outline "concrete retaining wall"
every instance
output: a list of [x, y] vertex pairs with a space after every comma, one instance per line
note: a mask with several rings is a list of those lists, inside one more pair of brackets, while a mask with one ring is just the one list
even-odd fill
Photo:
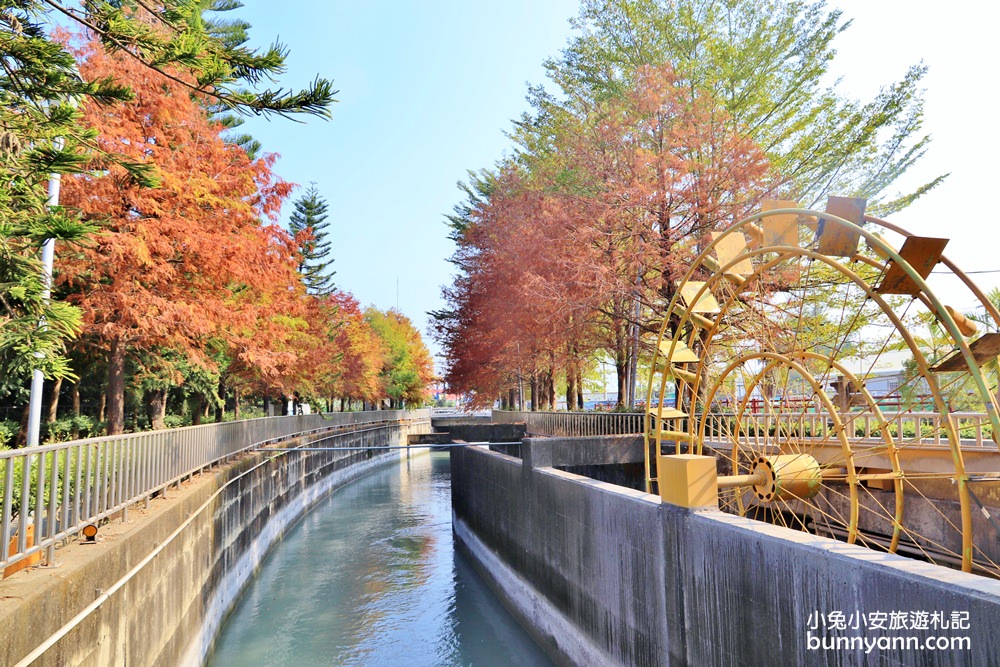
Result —
[[[661, 504], [658, 497], [588, 479], [552, 468], [567, 461], [569, 444], [531, 439], [524, 442], [523, 460], [475, 447], [452, 452], [453, 510], [456, 536], [506, 602], [560, 662], [575, 664], [672, 665], [861, 665], [865, 664], [1000, 665], [1000, 635], [992, 631], [1000, 612], [1000, 582], [713, 511], [690, 511]], [[925, 646], [936, 638], [953, 643], [945, 651]], [[886, 629], [864, 627], [870, 620], [877, 624], [884, 614]], [[888, 629], [893, 616], [908, 627]], [[941, 628], [941, 619], [964, 626]], [[839, 613], [844, 615], [846, 628], [840, 628]]]
[[435, 431], [447, 436], [446, 442], [458, 441], [471, 442], [519, 442], [524, 437], [526, 432], [524, 424], [493, 423], [481, 420], [470, 420], [466, 421], [447, 419], [433, 419], [432, 424]]
[[[159, 507], [133, 525], [110, 525], [101, 529], [101, 541], [91, 546], [73, 545], [57, 553], [62, 566], [18, 574], [3, 583], [0, 593], [0, 665], [14, 665], [51, 638], [56, 639], [32, 665], [118, 665], [201, 665], [224, 617], [272, 545], [311, 506], [335, 488], [373, 468], [407, 455], [405, 450], [378, 453], [370, 450], [361, 452], [324, 452], [278, 455], [255, 454], [196, 481], [180, 492], [170, 490], [168, 499], [155, 501]], [[406, 427], [392, 428], [391, 443], [406, 442]]]

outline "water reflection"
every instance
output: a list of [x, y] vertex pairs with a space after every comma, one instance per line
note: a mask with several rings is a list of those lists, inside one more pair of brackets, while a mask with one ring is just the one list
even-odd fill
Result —
[[233, 665], [544, 665], [551, 664], [478, 577], [462, 553], [456, 553], [452, 542], [448, 454], [437, 453], [381, 469], [339, 490], [309, 513], [270, 554], [224, 627], [208, 664], [217, 667]]

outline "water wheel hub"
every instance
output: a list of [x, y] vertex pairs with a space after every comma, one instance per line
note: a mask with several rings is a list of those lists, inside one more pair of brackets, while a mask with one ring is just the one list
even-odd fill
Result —
[[815, 496], [820, 489], [822, 478], [819, 464], [813, 456], [801, 453], [764, 456], [759, 457], [754, 464], [753, 473], [760, 481], [753, 486], [757, 498], [762, 501], [806, 499]]

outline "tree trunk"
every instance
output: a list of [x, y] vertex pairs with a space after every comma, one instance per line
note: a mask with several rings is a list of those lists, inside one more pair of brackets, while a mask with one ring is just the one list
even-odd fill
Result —
[[638, 322], [640, 306], [638, 300], [635, 301], [634, 321], [631, 325], [631, 339], [629, 349], [629, 361], [628, 394], [628, 404], [630, 409], [634, 411], [637, 398], [635, 395], [638, 365], [639, 326]]
[[125, 355], [126, 350], [123, 342], [116, 340], [112, 342], [108, 368], [108, 378], [106, 390], [107, 396], [107, 435], [118, 435], [124, 432]]
[[548, 406], [548, 410], [554, 410], [556, 405], [556, 393], [554, 375], [553, 371], [550, 370], [547, 374], [548, 395], [547, 400]]
[[192, 425], [200, 425], [203, 421], [203, 414], [208, 407], [203, 395], [199, 394], [194, 398], [194, 405], [192, 411]]
[[218, 406], [216, 406], [215, 423], [221, 423], [224, 421], [224, 417], [227, 399], [225, 383], [220, 380], [218, 390], [218, 394], [220, 398], [220, 402]]
[[620, 408], [624, 406], [627, 398], [626, 396], [626, 392], [628, 373], [628, 368], [627, 361], [623, 360], [620, 361], [616, 360], [615, 368], [616, 366], [617, 389], [618, 393], [617, 400], [617, 406]]
[[99, 422], [105, 421], [106, 405], [107, 398], [106, 389], [102, 389], [99, 396], [98, 410], [98, 414], [97, 418]]
[[531, 411], [538, 411], [538, 381], [536, 375], [531, 376], [529, 391], [530, 397]]
[[[72, 409], [73, 416], [77, 418], [81, 415], [80, 392], [80, 381], [78, 380], [77, 382], [73, 383], [71, 391]], [[78, 439], [80, 435], [76, 420], [74, 421], [71, 433], [71, 439]]]
[[577, 409], [576, 402], [577, 395], [576, 388], [576, 378], [574, 373], [572, 367], [568, 367], [566, 373], [566, 406], [567, 411], [574, 411]]
[[145, 408], [152, 430], [162, 430], [166, 428], [165, 420], [165, 416], [167, 392], [166, 389], [157, 389], [146, 392], [145, 399]]
[[582, 372], [579, 365], [576, 365], [574, 369], [574, 373], [576, 381], [577, 395], [577, 405], [579, 410], [584, 410], [584, 393]]
[[612, 339], [613, 353], [617, 379], [617, 394], [616, 405], [619, 410], [627, 403], [627, 381], [629, 369], [629, 329], [624, 317], [620, 315], [621, 319], [616, 320]]
[[46, 420], [47, 423], [51, 423], [56, 421], [60, 394], [62, 382], [62, 378], [57, 378], [53, 384], [50, 396], [50, 403]]
[[240, 420], [240, 395], [238, 389], [234, 389], [233, 396], [233, 406], [234, 420]]
[[18, 432], [15, 441], [16, 447], [25, 447], [27, 444], [27, 433], [28, 423], [30, 416], [30, 403], [25, 405], [21, 417]]

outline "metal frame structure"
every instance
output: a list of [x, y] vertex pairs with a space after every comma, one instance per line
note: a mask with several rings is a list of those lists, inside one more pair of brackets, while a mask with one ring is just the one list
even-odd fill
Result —
[[[1000, 482], [1000, 459], [995, 444], [1000, 434], [996, 389], [981, 367], [996, 358], [1000, 333], [979, 335], [966, 317], [942, 303], [926, 281], [933, 267], [941, 263], [955, 274], [999, 330], [1000, 313], [966, 275], [941, 254], [947, 240], [919, 237], [889, 223], [863, 214], [865, 201], [831, 197], [826, 212], [797, 208], [789, 202], [766, 202], [763, 210], [711, 236], [676, 287], [659, 330], [646, 396], [648, 405], [672, 383], [676, 386], [677, 405], [650, 407], [645, 422], [647, 492], [668, 483], [658, 477], [659, 458], [670, 453], [710, 454], [718, 458], [721, 509], [890, 551], [913, 553], [924, 559], [1000, 576], [1000, 550], [984, 550], [975, 540], [972, 482]], [[916, 377], [928, 387], [935, 413], [888, 411], [864, 388], [865, 370], [854, 374], [844, 363], [848, 339], [860, 334], [867, 318], [888, 332], [879, 354], [892, 345], [911, 353]], [[912, 306], [949, 336], [951, 352], [932, 360], [905, 321]], [[790, 408], [782, 397], [768, 396], [763, 415], [747, 409], [751, 393], [779, 383], [794, 378], [809, 399]], [[969, 387], [982, 409], [974, 414], [953, 413], [943, 390], [958, 381]], [[904, 512], [919, 504], [936, 512], [934, 528], [908, 524]], [[813, 275], [822, 275], [826, 287], [845, 297], [838, 313], [836, 304], [821, 302]], [[825, 316], [835, 340], [819, 345], [809, 338]], [[717, 397], [725, 394], [736, 412], [724, 416], [711, 413]], [[961, 438], [962, 420], [974, 422], [974, 438]], [[899, 251], [884, 239], [885, 233], [903, 238]], [[840, 387], [837, 398], [826, 394], [834, 375]], [[975, 470], [969, 471], [966, 459], [975, 457]], [[908, 433], [903, 421], [917, 424]], [[984, 427], [994, 441], [985, 442]]]

